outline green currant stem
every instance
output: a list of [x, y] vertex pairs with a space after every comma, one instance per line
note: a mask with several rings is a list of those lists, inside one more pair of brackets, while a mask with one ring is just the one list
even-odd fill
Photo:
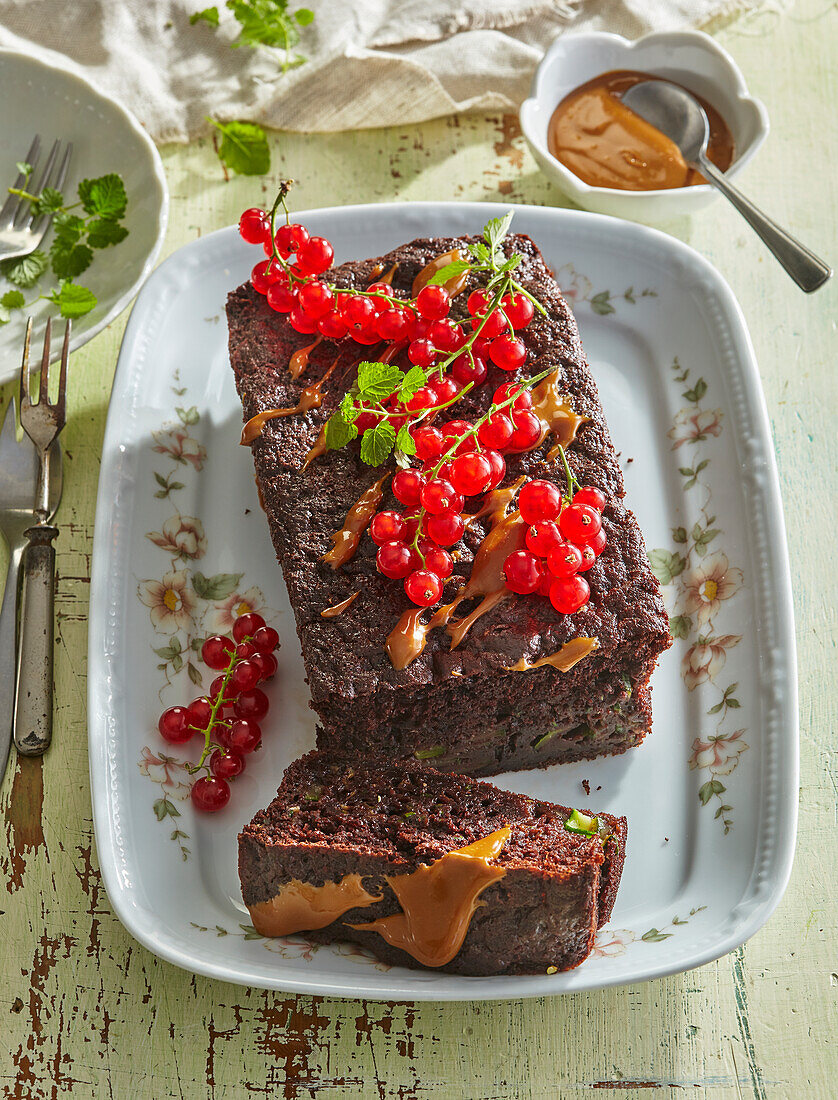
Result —
[[[563, 445], [558, 444], [559, 453], [562, 461], [567, 482], [568, 490], [569, 495], [573, 492], [581, 488], [579, 483], [573, 474], [570, 468]], [[571, 499], [569, 496], [565, 499]]]
[[222, 724], [222, 720], [217, 721], [218, 713], [222, 710], [225, 690], [237, 661], [237, 655], [235, 647], [231, 654], [230, 661], [224, 673], [224, 677], [221, 688], [212, 704], [210, 719], [204, 732], [205, 741], [200, 760], [196, 765], [188, 766], [188, 771], [193, 774], [205, 766], [205, 760], [215, 747], [221, 747], [212, 741], [211, 734], [217, 724]]

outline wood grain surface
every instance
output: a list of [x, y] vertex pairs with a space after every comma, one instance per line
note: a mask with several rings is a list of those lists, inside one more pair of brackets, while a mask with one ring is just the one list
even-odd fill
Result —
[[[131, 939], [110, 910], [98, 870], [91, 820], [86, 741], [85, 679], [90, 555], [99, 458], [112, 376], [126, 316], [74, 355], [66, 432], [65, 492], [59, 515], [55, 739], [45, 760], [12, 760], [0, 796], [0, 1087], [3, 1097], [230, 1098], [255, 1097], [536, 1098], [572, 1096], [595, 1089], [627, 1099], [655, 1096], [832, 1098], [838, 1095], [836, 909], [836, 599], [834, 538], [838, 280], [810, 299], [798, 292], [731, 209], [720, 203], [701, 217], [664, 227], [708, 256], [732, 285], [753, 335], [774, 432], [787, 517], [796, 603], [801, 693], [801, 818], [797, 858], [790, 887], [776, 914], [746, 946], [700, 970], [637, 986], [534, 1001], [413, 1006], [286, 996], [197, 978], [160, 961]], [[173, 200], [165, 254], [208, 231], [232, 222], [243, 207], [268, 200], [280, 175], [299, 179], [298, 207], [402, 199], [478, 199], [560, 205], [565, 201], [540, 175], [521, 138], [516, 116], [451, 118], [409, 128], [314, 136], [274, 134], [271, 177], [225, 182], [209, 141], [163, 150]], [[765, 14], [718, 30], [772, 116], [772, 136], [742, 180], [748, 194], [833, 262], [838, 261], [838, 117], [838, 11], [828, 0], [806, 0], [795, 7], [775, 2]]]

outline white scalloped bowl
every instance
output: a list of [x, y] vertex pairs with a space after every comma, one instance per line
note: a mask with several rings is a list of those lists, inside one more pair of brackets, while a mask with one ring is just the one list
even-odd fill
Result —
[[632, 191], [590, 186], [582, 181], [549, 152], [547, 139], [549, 121], [558, 103], [577, 87], [596, 76], [617, 69], [633, 69], [668, 78], [702, 96], [719, 111], [733, 133], [736, 158], [726, 174], [734, 178], [752, 158], [768, 135], [770, 121], [762, 101], [749, 95], [743, 75], [731, 56], [710, 37], [700, 31], [652, 33], [633, 42], [618, 35], [598, 32], [560, 36], [547, 51], [534, 76], [530, 97], [522, 105], [520, 115], [522, 130], [532, 152], [544, 174], [575, 202], [592, 211], [643, 221], [656, 221], [696, 213], [718, 197], [718, 192], [708, 184], [662, 190]]

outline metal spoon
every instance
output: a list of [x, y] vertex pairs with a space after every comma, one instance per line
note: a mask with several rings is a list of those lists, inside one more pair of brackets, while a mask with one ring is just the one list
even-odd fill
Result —
[[708, 119], [700, 104], [687, 92], [678, 86], [663, 80], [651, 80], [634, 85], [621, 96], [622, 102], [673, 141], [689, 166], [700, 171], [705, 178], [728, 198], [767, 246], [799, 287], [809, 294], [827, 283], [833, 272], [830, 267], [763, 213], [734, 187], [725, 176], [706, 156], [709, 133]]

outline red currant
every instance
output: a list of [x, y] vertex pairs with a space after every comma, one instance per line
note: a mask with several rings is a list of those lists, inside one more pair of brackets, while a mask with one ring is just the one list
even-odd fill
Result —
[[446, 451], [450, 448], [454, 440], [462, 436], [455, 453], [460, 454], [472, 451], [474, 447], [472, 432], [474, 426], [467, 420], [459, 419], [448, 422], [441, 427], [442, 434], [446, 437]]
[[511, 419], [503, 412], [497, 412], [481, 424], [478, 430], [478, 439], [484, 446], [499, 450], [507, 446], [513, 434], [514, 428]]
[[436, 360], [436, 352], [432, 343], [427, 339], [413, 339], [408, 347], [408, 357], [412, 363], [420, 367], [428, 367]]
[[206, 730], [209, 726], [213, 709], [211, 701], [205, 697], [201, 697], [192, 701], [187, 708], [189, 717], [189, 722], [192, 727], [197, 730]]
[[207, 637], [202, 646], [201, 653], [202, 659], [207, 666], [214, 670], [226, 669], [229, 665], [231, 656], [235, 649], [235, 644], [229, 637], [218, 635]]
[[561, 494], [557, 486], [551, 482], [541, 479], [535, 479], [525, 484], [520, 491], [518, 501], [518, 506], [522, 517], [527, 524], [532, 524], [542, 520], [554, 520], [559, 516], [562, 500]]
[[450, 297], [447, 291], [441, 286], [428, 286], [422, 288], [416, 298], [416, 309], [421, 316], [433, 320], [440, 320], [447, 317], [450, 307]]
[[504, 410], [508, 414], [527, 411], [532, 408], [532, 399], [530, 391], [526, 389], [521, 389], [521, 382], [510, 382], [498, 388], [493, 394], [493, 403], [502, 404], [510, 399], [516, 392], [520, 390], [511, 405]]
[[492, 473], [488, 488], [493, 489], [497, 488], [504, 479], [506, 472], [506, 464], [502, 455], [496, 450], [488, 450], [484, 452], [489, 460], [492, 468]]
[[509, 451], [521, 452], [533, 449], [537, 445], [545, 430], [540, 418], [533, 411], [513, 412], [513, 421], [515, 429], [508, 445]]
[[286, 260], [290, 254], [298, 251], [300, 247], [309, 240], [309, 234], [306, 228], [300, 224], [291, 223], [281, 226], [277, 229], [274, 238], [277, 249]]
[[548, 568], [553, 575], [559, 577], [568, 577], [579, 571], [583, 563], [583, 555], [579, 548], [573, 544], [562, 541], [559, 545], [551, 549], [548, 555]]
[[413, 437], [416, 448], [416, 455], [422, 462], [427, 463], [434, 462], [444, 451], [444, 438], [441, 432], [432, 427], [419, 427], [413, 432]]
[[369, 530], [373, 541], [378, 545], [401, 539], [404, 532], [405, 525], [403, 516], [399, 513], [394, 511], [383, 511], [376, 514], [372, 519]]
[[590, 540], [588, 544], [594, 552], [595, 556], [599, 556], [604, 549], [607, 543], [607, 539], [604, 527], [600, 527], [599, 531], [594, 538]]
[[[378, 295], [393, 299], [394, 293], [393, 289], [390, 284], [382, 282], [376, 282], [367, 287], [367, 293], [371, 295]], [[374, 302], [376, 309], [389, 308], [389, 303], [385, 303], [380, 299]]]
[[490, 358], [495, 365], [506, 371], [512, 371], [521, 367], [526, 359], [527, 352], [523, 341], [511, 335], [501, 335], [492, 341], [490, 349]]
[[239, 232], [241, 236], [247, 243], [254, 244], [263, 243], [270, 232], [270, 223], [266, 211], [258, 208], [250, 208], [243, 212], [239, 220]]
[[535, 554], [542, 558], [546, 558], [550, 551], [564, 543], [557, 524], [550, 520], [541, 520], [530, 526], [527, 531], [525, 539], [527, 548]]
[[601, 517], [599, 513], [588, 505], [574, 503], [564, 509], [559, 519], [559, 526], [562, 533], [568, 541], [578, 544], [583, 544], [591, 541], [598, 533], [601, 528]]
[[319, 333], [328, 339], [335, 340], [341, 339], [348, 334], [349, 327], [342, 315], [336, 308], [319, 319], [317, 327]]
[[438, 478], [429, 482], [423, 486], [420, 497], [421, 503], [425, 510], [433, 515], [438, 515], [450, 511], [459, 511], [464, 503], [462, 497], [451, 483], [447, 480]]
[[448, 320], [436, 320], [431, 326], [428, 337], [436, 348], [447, 353], [455, 352], [465, 343], [466, 337], [460, 326]]
[[543, 567], [539, 559], [533, 554], [525, 550], [518, 550], [509, 555], [504, 562], [503, 571], [506, 587], [517, 594], [530, 594], [536, 591], [540, 584], [543, 576]]
[[269, 702], [267, 697], [261, 689], [254, 688], [240, 694], [235, 700], [233, 708], [234, 714], [238, 718], [258, 721], [266, 715], [269, 708]]
[[407, 401], [405, 406], [409, 412], [421, 412], [434, 406], [437, 403], [435, 391], [429, 386], [423, 386], [418, 389]]
[[231, 675], [230, 682], [233, 692], [238, 693], [249, 690], [257, 685], [260, 680], [260, 676], [259, 669], [250, 660], [245, 660], [240, 662], [235, 666]]
[[351, 327], [366, 325], [375, 320], [375, 311], [372, 301], [367, 297], [357, 294], [341, 296], [340, 310], [344, 318]]
[[487, 314], [485, 318], [474, 318], [473, 323], [473, 327], [475, 331], [479, 331], [480, 335], [483, 339], [492, 340], [502, 334], [508, 328], [507, 324], [499, 310], [494, 310]]
[[181, 706], [172, 706], [163, 711], [158, 720], [158, 731], [164, 739], [172, 743], [184, 743], [192, 737], [195, 731], [191, 728], [189, 711], [187, 707]]
[[258, 263], [253, 267], [250, 280], [253, 287], [258, 293], [265, 295], [271, 285], [280, 279], [280, 273], [269, 259]]
[[444, 549], [438, 546], [431, 545], [427, 548], [423, 548], [425, 569], [429, 570], [441, 579], [446, 579], [451, 576], [453, 569], [453, 561], [450, 554]]
[[446, 405], [457, 397], [461, 389], [461, 385], [450, 375], [444, 375], [431, 383], [429, 387], [435, 395], [435, 404], [439, 406]]
[[474, 355], [470, 355], [466, 352], [458, 356], [452, 363], [450, 368], [452, 377], [461, 385], [465, 385], [470, 382], [477, 386], [484, 382], [488, 373], [486, 364], [484, 360]]
[[402, 579], [410, 572], [413, 566], [413, 556], [409, 547], [402, 541], [394, 540], [381, 545], [377, 551], [376, 560], [378, 570], [385, 576], [391, 579]]
[[264, 618], [260, 615], [254, 612], [248, 612], [237, 617], [233, 624], [232, 634], [233, 638], [236, 642], [242, 642], [250, 638], [260, 629], [266, 625]]
[[573, 504], [584, 504], [589, 506], [600, 512], [605, 508], [607, 500], [605, 494], [599, 489], [593, 486], [583, 486], [573, 495]]
[[238, 694], [230, 679], [224, 687], [224, 675], [220, 675], [213, 680], [210, 686], [209, 693], [210, 700], [214, 702], [218, 699], [223, 689], [223, 696], [221, 705], [222, 709], [231, 705]]
[[444, 547], [453, 545], [462, 539], [465, 528], [463, 517], [456, 512], [450, 511], [437, 515], [430, 515], [426, 520], [425, 529], [428, 536], [437, 544]]
[[277, 649], [279, 645], [279, 637], [278, 633], [274, 628], [266, 626], [261, 626], [256, 632], [253, 637], [253, 644], [259, 652], [270, 653]]
[[414, 603], [420, 606], [431, 606], [439, 602], [442, 594], [443, 587], [441, 579], [431, 571], [424, 568], [411, 573], [404, 581], [405, 592]]
[[312, 275], [318, 275], [330, 268], [334, 258], [334, 250], [329, 241], [322, 237], [312, 236], [297, 248], [297, 265], [303, 274]]
[[231, 723], [227, 736], [228, 747], [231, 751], [241, 755], [245, 755], [258, 749], [261, 744], [262, 736], [261, 729], [257, 722], [245, 717]]
[[380, 342], [380, 338], [376, 330], [374, 319], [366, 325], [352, 327], [349, 334], [356, 343], [369, 346]]
[[483, 454], [473, 452], [458, 456], [452, 464], [451, 481], [455, 489], [464, 496], [472, 496], [485, 492], [491, 478], [492, 470], [490, 462]]
[[582, 572], [586, 571], [592, 567], [596, 560], [597, 555], [591, 544], [583, 544], [579, 549], [582, 559], [582, 563], [579, 567], [578, 572]]
[[200, 777], [193, 785], [190, 792], [192, 801], [196, 809], [206, 812], [216, 812], [220, 810], [228, 803], [230, 796], [230, 788], [226, 780], [213, 776], [208, 777]]
[[277, 312], [287, 313], [291, 311], [297, 303], [297, 295], [296, 291], [292, 290], [286, 281], [279, 280], [268, 287], [266, 296], [268, 305]]
[[354, 421], [359, 433], [363, 433], [370, 428], [374, 427], [382, 418], [381, 414], [376, 413], [366, 410], [360, 413]]
[[493, 300], [493, 295], [484, 289], [478, 289], [470, 293], [467, 302], [467, 307], [469, 314], [473, 317], [478, 317], [483, 315], [489, 308]]
[[590, 593], [589, 586], [585, 579], [576, 574], [566, 577], [558, 577], [554, 580], [550, 590], [550, 600], [556, 610], [562, 614], [572, 614], [579, 610], [588, 600]]
[[409, 507], [413, 507], [419, 504], [421, 491], [424, 483], [422, 476], [418, 471], [409, 469], [400, 469], [394, 475], [392, 481], [392, 490], [397, 500]]
[[246, 660], [253, 656], [257, 651], [250, 641], [244, 641], [236, 645], [236, 657], [241, 660]]
[[245, 765], [243, 757], [236, 752], [223, 752], [219, 750], [214, 750], [209, 759], [209, 767], [213, 775], [219, 779], [228, 780], [235, 777], [243, 772]]
[[514, 294], [512, 295], [504, 295], [501, 300], [501, 305], [513, 329], [525, 328], [530, 322], [534, 314], [534, 305], [524, 294]]
[[407, 312], [400, 308], [393, 308], [379, 313], [376, 319], [376, 332], [380, 338], [392, 342], [401, 341], [407, 337], [410, 324], [410, 318]]
[[289, 324], [299, 333], [308, 335], [314, 333], [317, 329], [317, 320], [302, 310], [297, 303], [291, 310], [289, 314]]
[[299, 303], [302, 310], [311, 317], [319, 319], [332, 309], [334, 305], [334, 295], [330, 288], [319, 280], [313, 280], [300, 288], [298, 293]]
[[428, 338], [432, 327], [432, 321], [412, 313], [407, 334], [411, 341]]
[[252, 663], [256, 666], [260, 674], [260, 683], [270, 679], [275, 675], [278, 667], [278, 663], [276, 657], [272, 654], [261, 653], [256, 652], [251, 659]]

